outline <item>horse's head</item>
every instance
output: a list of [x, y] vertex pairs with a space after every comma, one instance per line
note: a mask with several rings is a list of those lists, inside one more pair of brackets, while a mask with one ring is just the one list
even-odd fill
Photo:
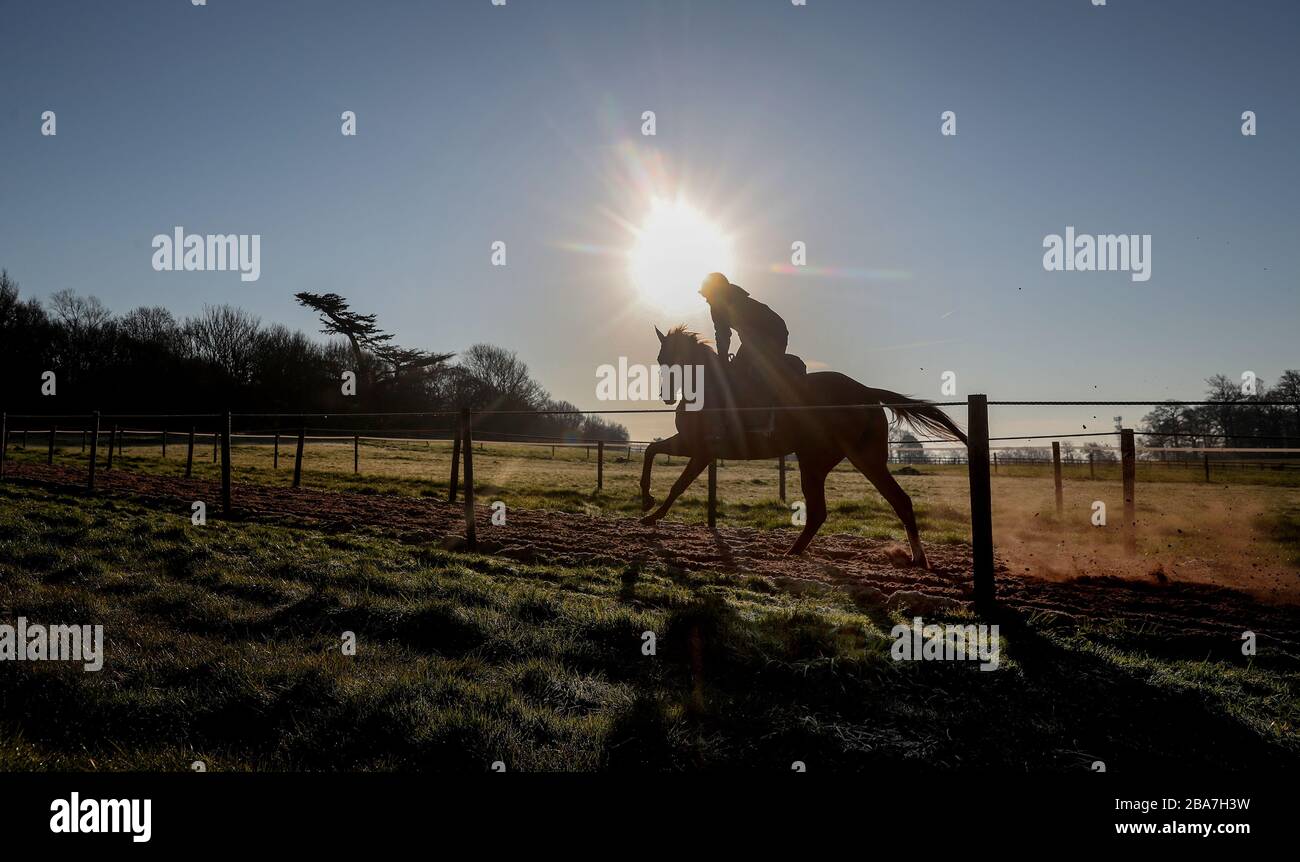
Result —
[[[698, 334], [686, 329], [684, 325], [678, 325], [665, 334], [654, 328], [661, 345], [657, 359], [658, 366], [681, 370], [693, 366], [704, 365], [713, 352], [709, 346], [701, 340]], [[676, 394], [665, 391], [662, 396], [665, 404], [673, 404], [676, 400]]]

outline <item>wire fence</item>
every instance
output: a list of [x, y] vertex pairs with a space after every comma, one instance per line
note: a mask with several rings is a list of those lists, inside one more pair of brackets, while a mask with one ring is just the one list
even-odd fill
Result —
[[[14, 434], [18, 434], [17, 448], [26, 452], [29, 434], [44, 436], [48, 463], [53, 464], [60, 437], [79, 436], [83, 452], [88, 448], [86, 488], [94, 492], [100, 439], [108, 423], [106, 469], [112, 469], [114, 452], [121, 456], [127, 438], [156, 440], [165, 457], [169, 441], [181, 436], [186, 446], [185, 477], [191, 477], [200, 436], [211, 439], [213, 461], [220, 463], [222, 512], [232, 512], [231, 447], [234, 440], [273, 446], [275, 468], [279, 467], [281, 439], [293, 442], [293, 488], [301, 486], [304, 451], [308, 442], [353, 443], [353, 472], [359, 472], [361, 443], [450, 443], [452, 450], [448, 502], [455, 503], [463, 485], [466, 539], [471, 550], [477, 544], [473, 447], [490, 442], [557, 448], [595, 448], [596, 489], [603, 488], [606, 447], [623, 448], [626, 462], [656, 449], [659, 440], [587, 439], [572, 435], [549, 437], [474, 427], [476, 418], [496, 416], [675, 414], [679, 408], [638, 408], [575, 410], [473, 410], [388, 413], [320, 413], [72, 414], [63, 415], [3, 414], [0, 418], [0, 479], [4, 474]], [[1137, 462], [1190, 469], [1199, 455], [1206, 482], [1212, 481], [1211, 453], [1222, 470], [1224, 456], [1232, 458], [1228, 469], [1295, 470], [1300, 464], [1275, 457], [1300, 454], [1300, 449], [1281, 447], [1136, 447], [1137, 435], [1176, 439], [1181, 435], [1121, 428], [1114, 431], [995, 437], [989, 436], [988, 407], [1095, 406], [1234, 406], [1300, 408], [1300, 401], [990, 401], [983, 395], [972, 395], [966, 401], [930, 402], [931, 407], [966, 407], [968, 424], [965, 452], [945, 440], [889, 439], [893, 463], [967, 466], [970, 481], [974, 593], [977, 606], [987, 606], [994, 601], [991, 487], [991, 473], [1028, 465], [1053, 467], [1058, 515], [1062, 507], [1062, 469], [1086, 466], [1094, 477], [1098, 467], [1118, 466], [1123, 481], [1125, 545], [1135, 553], [1135, 491]], [[773, 407], [701, 408], [704, 413], [852, 411], [915, 407], [918, 402], [840, 405], [790, 405]], [[384, 428], [368, 425], [308, 425], [308, 421], [429, 418], [456, 417], [454, 426]], [[1089, 449], [1086, 460], [1067, 448], [1064, 460], [1060, 441], [1064, 439], [1119, 437], [1118, 459]], [[992, 442], [1028, 441], [1052, 439], [1051, 458], [1039, 458], [1023, 446], [992, 447]], [[716, 458], [710, 454], [708, 526], [716, 526]], [[786, 498], [787, 454], [776, 458], [781, 500]], [[935, 452], [910, 448], [927, 442], [951, 444]], [[1187, 435], [1192, 439], [1228, 438], [1224, 435]], [[1240, 457], [1263, 454], [1275, 456], [1269, 459]], [[271, 428], [252, 420], [273, 420]], [[245, 426], [235, 433], [235, 420]], [[152, 428], [129, 427], [148, 423]]]

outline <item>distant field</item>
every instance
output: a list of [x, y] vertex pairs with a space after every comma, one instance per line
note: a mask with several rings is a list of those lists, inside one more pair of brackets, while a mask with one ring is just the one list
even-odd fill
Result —
[[[1064, 467], [1065, 512], [1057, 518], [1050, 465], [1001, 465], [993, 480], [995, 540], [999, 553], [1015, 571], [1053, 579], [1095, 574], [1203, 582], [1245, 589], [1267, 597], [1300, 601], [1300, 485], [1300, 472], [1214, 467], [1214, 482], [1205, 484], [1202, 465], [1170, 466], [1139, 461], [1137, 469], [1138, 557], [1130, 560], [1121, 551], [1122, 490], [1118, 463], [1098, 463], [1094, 481], [1086, 464]], [[641, 459], [635, 448], [629, 462], [624, 447], [606, 447], [603, 492], [596, 492], [596, 449], [519, 445], [489, 442], [474, 449], [476, 488], [481, 502], [501, 499], [510, 507], [638, 517]], [[351, 440], [344, 442], [309, 441], [304, 454], [303, 487], [359, 493], [445, 497], [447, 493], [452, 448], [445, 440], [424, 443], [362, 442], [359, 474], [354, 474]], [[969, 500], [965, 466], [921, 465], [893, 469], [914, 502], [924, 542], [953, 543], [969, 540]], [[777, 463], [728, 461], [719, 466], [719, 524], [791, 531], [790, 510], [779, 502]], [[833, 473], [827, 483], [830, 517], [822, 531], [904, 541], [898, 519], [865, 479], [845, 463]], [[233, 481], [288, 485], [292, 477], [293, 437], [281, 440], [279, 470], [274, 469], [271, 445], [239, 444], [232, 447]], [[126, 445], [122, 456], [115, 456], [115, 469], [174, 475], [183, 472], [186, 447], [180, 435], [173, 437], [164, 461], [155, 437], [148, 445]], [[676, 504], [668, 519], [700, 524], [706, 517], [706, 484], [702, 476]], [[661, 499], [684, 463], [680, 457], [668, 465], [662, 455], [654, 471], [653, 493]], [[196, 446], [195, 477], [216, 479], [210, 436]], [[9, 450], [15, 461], [44, 461], [44, 441], [32, 434], [27, 451]], [[787, 499], [792, 503], [800, 499], [798, 465], [792, 461], [787, 470]], [[79, 444], [58, 449], [57, 463], [85, 465]], [[1107, 527], [1092, 526], [1094, 500], [1106, 504]]]

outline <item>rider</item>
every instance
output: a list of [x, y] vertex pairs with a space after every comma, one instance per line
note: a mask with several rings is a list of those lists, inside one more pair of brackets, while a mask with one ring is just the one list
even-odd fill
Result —
[[768, 306], [751, 298], [748, 292], [729, 281], [723, 274], [714, 272], [705, 277], [699, 293], [708, 301], [715, 330], [715, 339], [719, 357], [727, 363], [732, 328], [741, 336], [742, 344], [729, 366], [737, 373], [731, 376], [732, 387], [739, 389], [740, 401], [748, 401], [758, 391], [769, 390], [782, 379], [786, 364], [785, 354], [788, 343], [788, 329], [782, 318]]

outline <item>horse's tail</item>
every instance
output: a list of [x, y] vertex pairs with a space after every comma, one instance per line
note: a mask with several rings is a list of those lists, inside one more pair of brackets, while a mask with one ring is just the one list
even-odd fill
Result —
[[933, 434], [958, 440], [964, 444], [968, 443], [966, 434], [940, 409], [930, 402], [905, 396], [888, 390], [870, 389], [873, 400], [886, 404], [899, 420], [914, 431]]

